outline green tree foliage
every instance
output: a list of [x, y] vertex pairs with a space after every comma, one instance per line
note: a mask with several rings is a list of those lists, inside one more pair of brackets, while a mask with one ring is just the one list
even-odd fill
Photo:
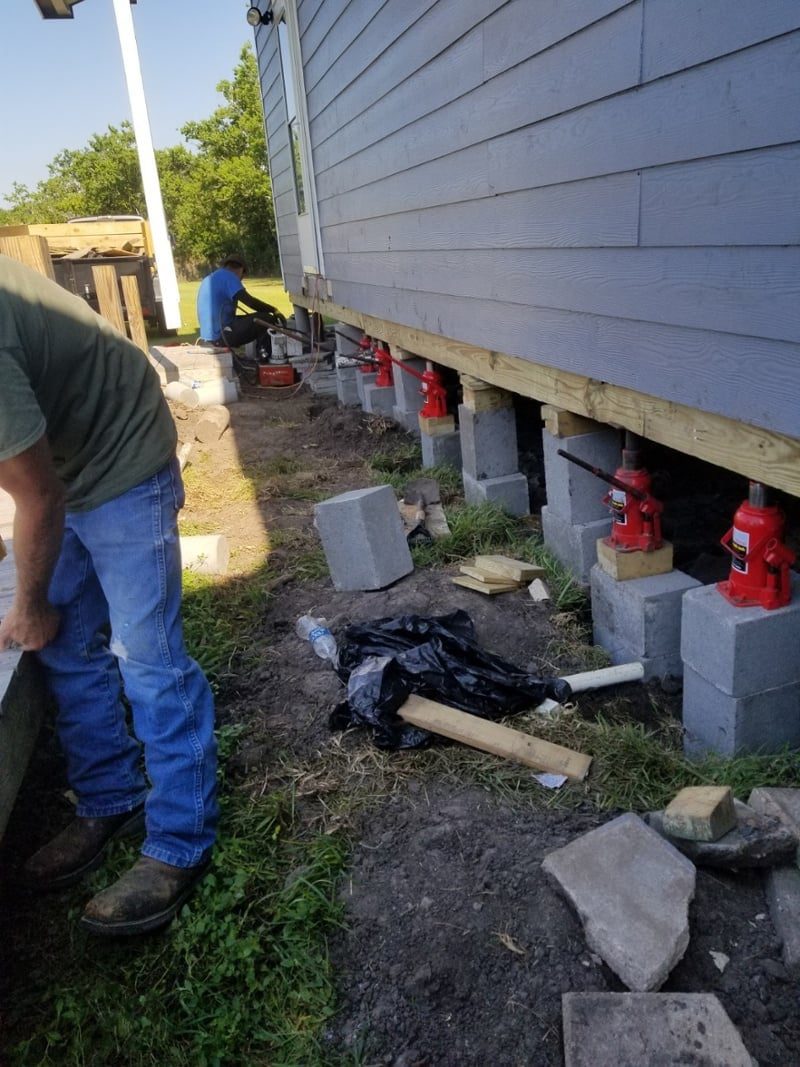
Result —
[[[251, 46], [244, 46], [231, 80], [223, 80], [217, 87], [225, 102], [206, 119], [186, 123], [181, 131], [185, 143], [156, 152], [164, 202], [176, 260], [183, 273], [196, 274], [215, 264], [229, 251], [243, 252], [255, 271], [274, 271], [278, 258], [257, 65]], [[57, 223], [76, 216], [114, 214], [146, 214], [133, 130], [127, 121], [92, 136], [86, 148], [61, 151], [48, 166], [49, 176], [32, 189], [16, 183], [7, 199], [11, 207], [0, 211], [0, 223]]]

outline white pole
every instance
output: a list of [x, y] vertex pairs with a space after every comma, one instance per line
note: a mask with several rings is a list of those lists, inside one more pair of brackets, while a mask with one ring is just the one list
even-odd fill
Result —
[[172, 251], [169, 240], [154, 152], [132, 15], [129, 0], [113, 0], [134, 131], [160, 286], [165, 325], [170, 330], [181, 326], [180, 298]]

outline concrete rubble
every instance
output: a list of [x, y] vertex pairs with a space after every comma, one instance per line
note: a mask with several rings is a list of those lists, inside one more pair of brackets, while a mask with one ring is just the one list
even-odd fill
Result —
[[576, 910], [583, 924], [588, 946], [601, 957], [630, 989], [641, 993], [659, 989], [689, 945], [688, 906], [694, 895], [696, 870], [691, 862], [634, 814], [625, 814], [546, 856], [542, 868], [553, 879]]
[[777, 819], [795, 838], [798, 847], [794, 855], [794, 863], [772, 869], [768, 874], [766, 895], [773, 924], [783, 943], [783, 960], [788, 967], [800, 968], [800, 789], [769, 787], [763, 787], [752, 790], [748, 804], [759, 813]]
[[664, 829], [663, 812], [651, 812], [645, 817], [648, 825], [672, 844], [699, 866], [727, 868], [765, 868], [792, 862], [797, 850], [797, 842], [794, 833], [776, 819], [760, 814], [741, 802], [733, 801], [738, 823], [735, 827], [716, 841], [693, 841], [670, 836]]
[[680, 1064], [697, 1067], [758, 1067], [747, 1051], [738, 1032], [717, 997], [711, 994], [603, 993], [565, 993], [562, 998], [565, 1067], [669, 1067]]

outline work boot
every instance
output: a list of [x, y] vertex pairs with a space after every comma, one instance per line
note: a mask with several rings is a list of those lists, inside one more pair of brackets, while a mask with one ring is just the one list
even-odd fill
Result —
[[95, 818], [77, 817], [53, 839], [41, 848], [24, 863], [14, 880], [17, 885], [34, 892], [42, 892], [62, 890], [77, 883], [88, 873], [100, 866], [108, 845], [113, 839], [138, 833], [144, 829], [144, 805], [130, 811], [111, 816]]
[[179, 868], [143, 855], [131, 869], [124, 874], [113, 884], [90, 900], [81, 919], [81, 926], [93, 934], [103, 936], [130, 936], [153, 931], [169, 924], [208, 869], [209, 862], [190, 868]]

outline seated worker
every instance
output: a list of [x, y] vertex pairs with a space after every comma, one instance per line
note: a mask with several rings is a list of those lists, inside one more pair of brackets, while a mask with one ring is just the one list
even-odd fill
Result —
[[[257, 340], [260, 352], [270, 353], [268, 326], [274, 324], [285, 325], [286, 319], [277, 309], [253, 296], [244, 288], [242, 280], [247, 268], [244, 259], [238, 255], [229, 255], [220, 267], [202, 280], [197, 297], [197, 311], [200, 328], [200, 344], [236, 348]], [[254, 314], [236, 315], [239, 302], [253, 309]], [[268, 325], [259, 324], [257, 318]]]

